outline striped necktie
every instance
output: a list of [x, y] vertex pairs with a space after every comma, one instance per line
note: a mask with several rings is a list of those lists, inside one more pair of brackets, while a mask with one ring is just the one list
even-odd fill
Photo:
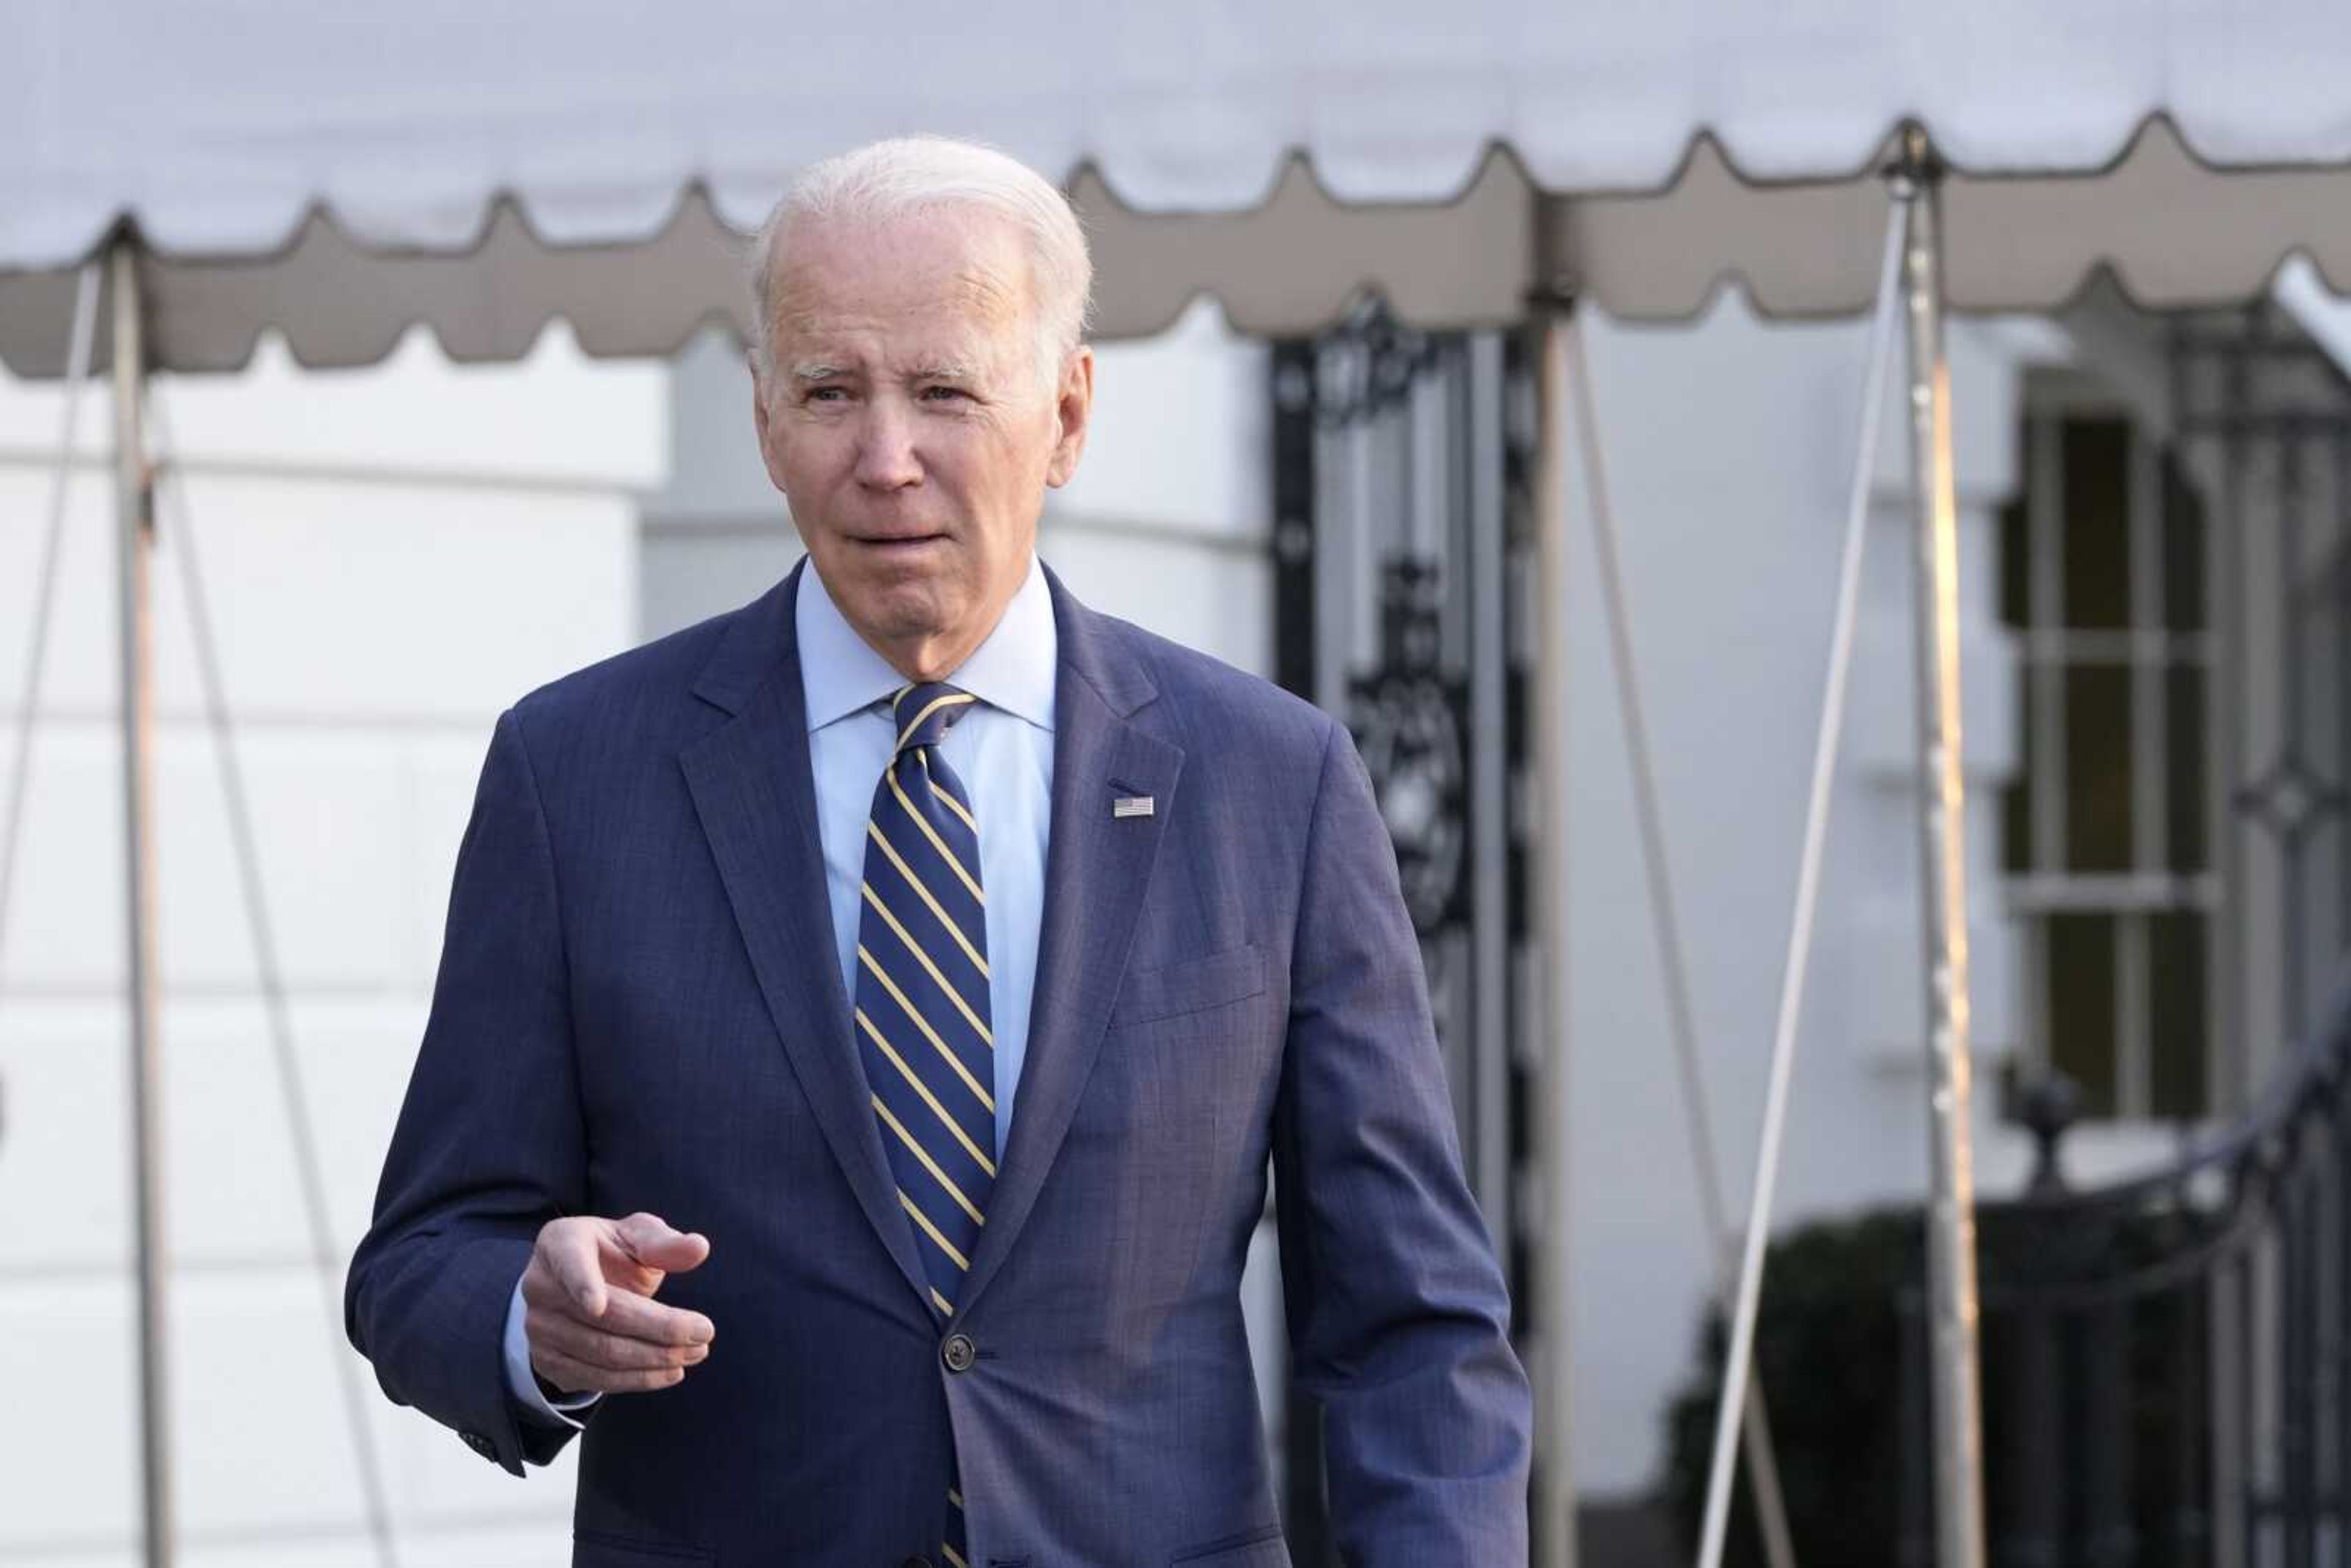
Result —
[[[977, 699], [943, 683], [919, 683], [900, 689], [893, 701], [895, 751], [876, 789], [867, 831], [853, 1016], [883, 1145], [926, 1275], [931, 1303], [942, 1319], [952, 1315], [979, 1234], [996, 1172], [994, 1065], [985, 915], [976, 821], [965, 788], [938, 753], [938, 741]], [[960, 1488], [951, 1476], [942, 1553], [951, 1568], [964, 1568], [967, 1557]]]

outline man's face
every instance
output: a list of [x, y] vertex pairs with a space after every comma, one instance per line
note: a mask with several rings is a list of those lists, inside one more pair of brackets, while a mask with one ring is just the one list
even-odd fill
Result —
[[1079, 350], [1049, 388], [1040, 375], [1030, 270], [1017, 231], [995, 214], [951, 208], [879, 225], [814, 224], [795, 232], [775, 293], [770, 374], [754, 399], [761, 450], [829, 593], [863, 638], [911, 678], [936, 678], [953, 669], [987, 636], [1026, 573], [1046, 486], [1064, 485], [1075, 471], [1092, 399], [1092, 352]]

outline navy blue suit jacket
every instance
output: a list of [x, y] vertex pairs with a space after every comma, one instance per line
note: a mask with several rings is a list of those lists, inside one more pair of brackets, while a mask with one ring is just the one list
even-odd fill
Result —
[[[553, 683], [500, 717], [459, 856], [432, 1014], [346, 1294], [348, 1329], [392, 1399], [419, 1407], [514, 1473], [571, 1437], [527, 1421], [505, 1388], [500, 1329], [539, 1227], [556, 1215], [653, 1212], [710, 1239], [710, 1260], [662, 1290], [717, 1324], [711, 1358], [673, 1390], [605, 1398], [581, 1437], [573, 1563], [582, 1568], [894, 1563], [935, 1551], [951, 1458], [959, 1459], [974, 1568], [1255, 1568], [1288, 1563], [1268, 1476], [1238, 1285], [1273, 1167], [1294, 1375], [1324, 1406], [1331, 1508], [1349, 1563], [1407, 1567], [1524, 1563], [1530, 1402], [1491, 1248], [1464, 1184], [1416, 948], [1367, 777], [1343, 727], [1270, 685], [1081, 606], [1052, 580], [1060, 652], [1050, 840], [1030, 1042], [998, 1178], [956, 1319], [940, 1327], [887, 1168], [832, 955], [788, 580], [747, 607]], [[1149, 795], [1152, 816], [1113, 818], [1113, 798]]]

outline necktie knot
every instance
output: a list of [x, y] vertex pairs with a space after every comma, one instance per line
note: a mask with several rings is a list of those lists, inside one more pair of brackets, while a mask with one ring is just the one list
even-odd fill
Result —
[[911, 747], [935, 747], [950, 727], [977, 701], [971, 695], [944, 683], [915, 683], [900, 688], [893, 700], [893, 719], [898, 732], [894, 750], [901, 754]]

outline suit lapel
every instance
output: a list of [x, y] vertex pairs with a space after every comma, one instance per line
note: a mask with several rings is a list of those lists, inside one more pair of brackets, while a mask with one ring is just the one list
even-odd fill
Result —
[[[1034, 978], [1029, 1040], [1003, 1160], [958, 1307], [967, 1312], [1019, 1236], [1064, 1140], [1079, 1097], [1099, 1051], [1171, 807], [1184, 752], [1131, 722], [1128, 716], [1155, 695], [1148, 673], [1117, 628], [1078, 606], [1050, 571], [1061, 650], [1056, 695], [1055, 758], [1039, 962]], [[1152, 796], [1152, 815], [1113, 816], [1117, 798]]]
[[883, 1154], [840, 980], [819, 834], [793, 610], [802, 564], [767, 597], [743, 612], [695, 685], [695, 694], [735, 716], [681, 753], [683, 768], [769, 1013], [816, 1119], [870, 1221], [920, 1297], [927, 1301], [927, 1287]]

